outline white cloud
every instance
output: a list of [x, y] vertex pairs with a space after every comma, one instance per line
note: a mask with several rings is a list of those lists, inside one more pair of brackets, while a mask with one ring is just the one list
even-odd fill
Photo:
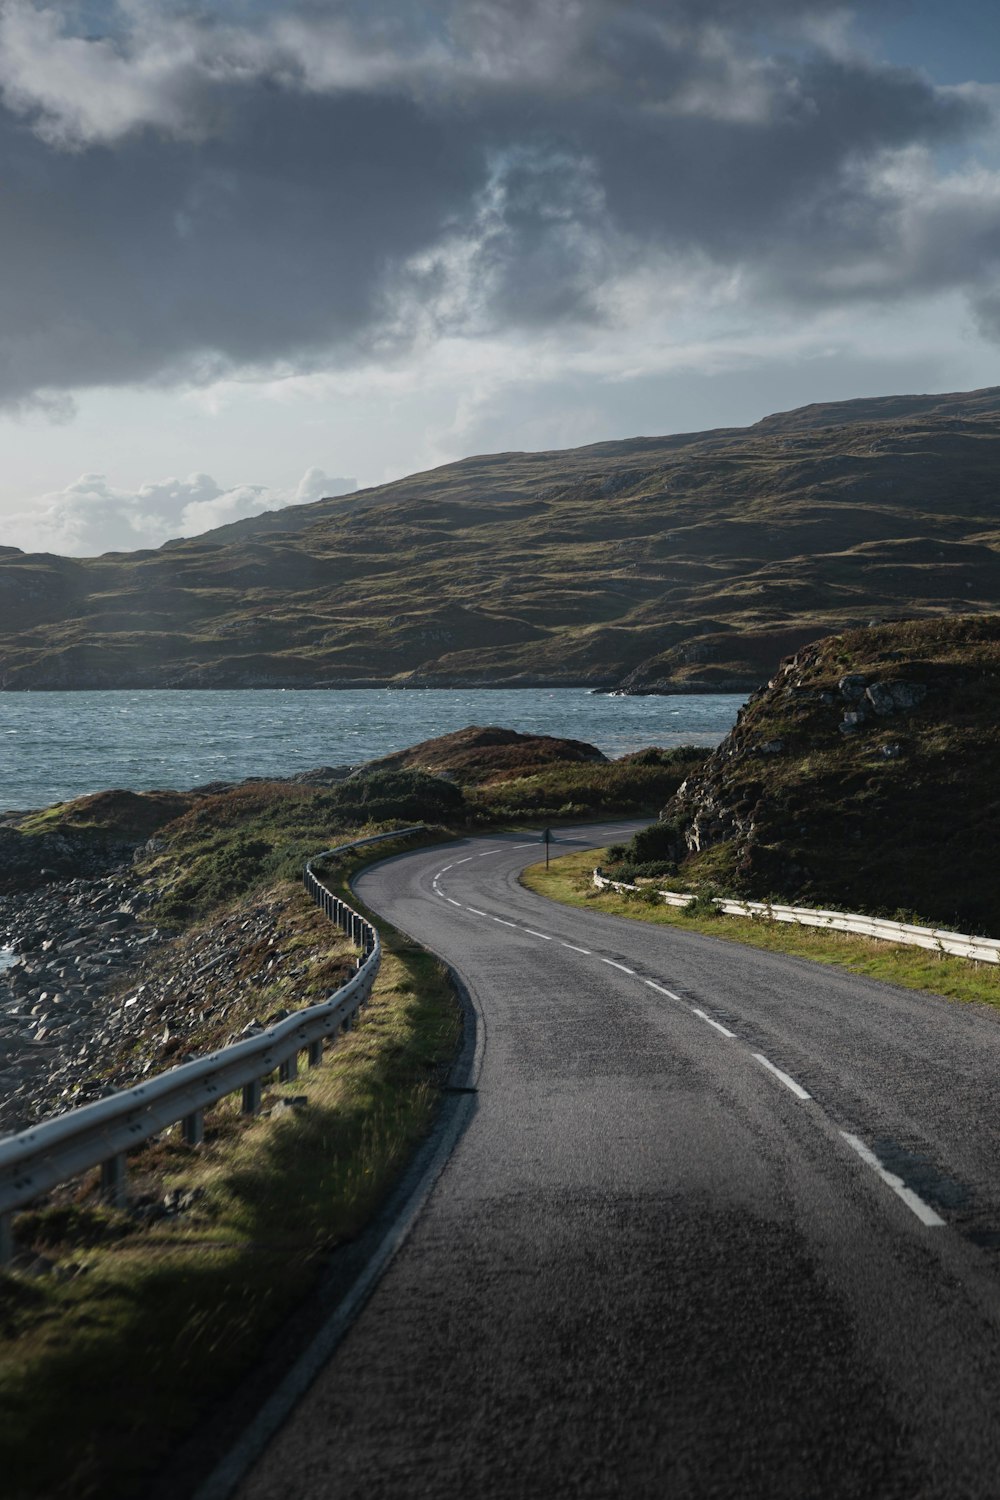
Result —
[[354, 479], [333, 478], [314, 466], [306, 471], [295, 490], [284, 491], [257, 485], [237, 485], [226, 490], [209, 475], [200, 473], [141, 484], [135, 491], [114, 487], [104, 474], [87, 473], [60, 491], [51, 492], [3, 517], [3, 542], [30, 551], [50, 551], [65, 555], [92, 556], [105, 551], [156, 547], [173, 538], [194, 536], [224, 524], [332, 495], [348, 493], [356, 487]]

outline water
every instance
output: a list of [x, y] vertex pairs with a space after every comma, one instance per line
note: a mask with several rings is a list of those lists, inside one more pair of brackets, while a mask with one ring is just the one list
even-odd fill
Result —
[[237, 780], [250, 775], [285, 775], [323, 765], [355, 765], [471, 724], [492, 725], [587, 740], [612, 757], [650, 745], [715, 745], [733, 725], [741, 695], [694, 695], [659, 697], [611, 697], [570, 689], [315, 690], [30, 692], [0, 694], [0, 809], [36, 808], [107, 788], [184, 788], [215, 780]]

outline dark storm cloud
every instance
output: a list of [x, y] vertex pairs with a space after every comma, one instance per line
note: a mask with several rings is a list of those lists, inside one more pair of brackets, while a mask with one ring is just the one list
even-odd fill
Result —
[[[802, 25], [837, 13], [837, 6], [784, 0], [678, 0], [671, 5], [568, 0], [379, 8], [358, 5], [220, 6], [211, 25], [185, 5], [91, 6], [76, 36], [66, 31], [67, 11], [14, 0], [0, 7], [3, 280], [0, 284], [0, 400], [93, 385], [156, 380], [200, 381], [235, 368], [309, 367], [382, 349], [388, 357], [421, 328], [473, 331], [600, 317], [605, 289], [630, 269], [685, 255], [751, 276], [764, 293], [818, 301], [962, 284], [987, 307], [1000, 215], [996, 197], [960, 195], [947, 211], [952, 235], [968, 233], [968, 255], [940, 254], [940, 180], [924, 178], [917, 193], [884, 171], [893, 155], [963, 141], [988, 120], [978, 94], [937, 90], [921, 76], [802, 43]], [[785, 52], [747, 45], [747, 33], [798, 25], [799, 43]]]

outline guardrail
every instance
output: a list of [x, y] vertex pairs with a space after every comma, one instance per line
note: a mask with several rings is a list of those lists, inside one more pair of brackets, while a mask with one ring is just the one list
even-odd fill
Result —
[[[935, 929], [857, 914], [752, 901], [743, 901], [726, 898], [713, 898], [713, 904], [724, 914], [787, 922], [845, 932], [927, 949], [976, 961], [1000, 963], [1000, 941], [941, 929]], [[593, 873], [593, 883], [600, 888], [634, 891], [653, 889], [610, 879], [597, 867]], [[657, 890], [656, 894], [667, 904], [677, 907], [687, 907], [697, 898], [692, 894]]]
[[204, 1111], [229, 1094], [242, 1089], [242, 1113], [259, 1113], [263, 1081], [276, 1070], [282, 1082], [297, 1077], [299, 1052], [306, 1052], [309, 1067], [321, 1064], [325, 1045], [340, 1029], [351, 1030], [358, 1011], [368, 998], [381, 963], [381, 942], [374, 926], [325, 886], [312, 869], [321, 860], [358, 848], [425, 831], [423, 824], [346, 843], [317, 855], [304, 866], [303, 881], [310, 898], [362, 949], [357, 974], [324, 1001], [297, 1012], [259, 1034], [174, 1068], [142, 1084], [53, 1118], [0, 1142], [0, 1265], [9, 1261], [13, 1255], [12, 1215], [60, 1184], [93, 1167], [101, 1166], [101, 1190], [106, 1200], [121, 1207], [125, 1200], [127, 1151], [180, 1121], [186, 1143], [196, 1147], [204, 1138]]

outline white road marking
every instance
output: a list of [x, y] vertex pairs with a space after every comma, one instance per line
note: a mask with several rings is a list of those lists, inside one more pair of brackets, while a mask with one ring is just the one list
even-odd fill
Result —
[[486, 851], [478, 855], [479, 858], [488, 857], [500, 851], [493, 850], [489, 850], [491, 851]]
[[458, 864], [469, 862], [474, 856], [470, 855], [459, 860], [454, 863]]
[[887, 1170], [872, 1151], [857, 1137], [841, 1130], [842, 1137], [861, 1158], [896, 1194], [911, 1210], [926, 1227], [943, 1227], [946, 1221], [940, 1216], [912, 1190], [906, 1186], [901, 1178]]
[[[878, 1158], [857, 1136], [841, 1130], [842, 1137], [861, 1159], [879, 1176], [926, 1227], [945, 1227], [946, 1221], [895, 1174], [886, 1169]], [[753, 1057], [800, 1100], [811, 1100], [812, 1096], [795, 1080], [760, 1053], [752, 1053]], [[736, 1039], [736, 1034], [699, 1008], [691, 1007], [692, 1013], [728, 1039]], [[646, 985], [667, 998], [683, 1003], [677, 993], [650, 979], [643, 979]], [[602, 962], [634, 977], [636, 972], [620, 962], [599, 956]], [[561, 940], [561, 947], [592, 957], [592, 951]], [[457, 908], [462, 904], [450, 897], [443, 897], [435, 877], [433, 888], [435, 893]], [[524, 933], [552, 942], [551, 936], [523, 926]], [[493, 915], [490, 920], [515, 929], [519, 924]], [[464, 910], [486, 918], [489, 914], [468, 905]], [[469, 855], [455, 864], [469, 862], [474, 856]], [[528, 844], [519, 844], [513, 848], [533, 847]], [[451, 869], [450, 865], [443, 868], [439, 875]]]
[[536, 847], [536, 842], [540, 843], [542, 841], [532, 841], [527, 843], [523, 843], [512, 846], [515, 849], [521, 849], [529, 847]]
[[734, 1038], [736, 1034], [717, 1021], [712, 1018], [702, 1010], [692, 1007], [693, 1013], [719, 1032], [729, 1038]]
[[778, 1068], [762, 1054], [753, 1052], [752, 1056], [764, 1067], [776, 1077], [797, 1097], [803, 1100], [810, 1100], [812, 1096], [787, 1074]]
[[451, 863], [441, 869], [438, 873], [442, 875], [452, 868]]
[[655, 990], [659, 993], [673, 1000], [681, 1003], [681, 997], [674, 992], [647, 978], [644, 983]]

